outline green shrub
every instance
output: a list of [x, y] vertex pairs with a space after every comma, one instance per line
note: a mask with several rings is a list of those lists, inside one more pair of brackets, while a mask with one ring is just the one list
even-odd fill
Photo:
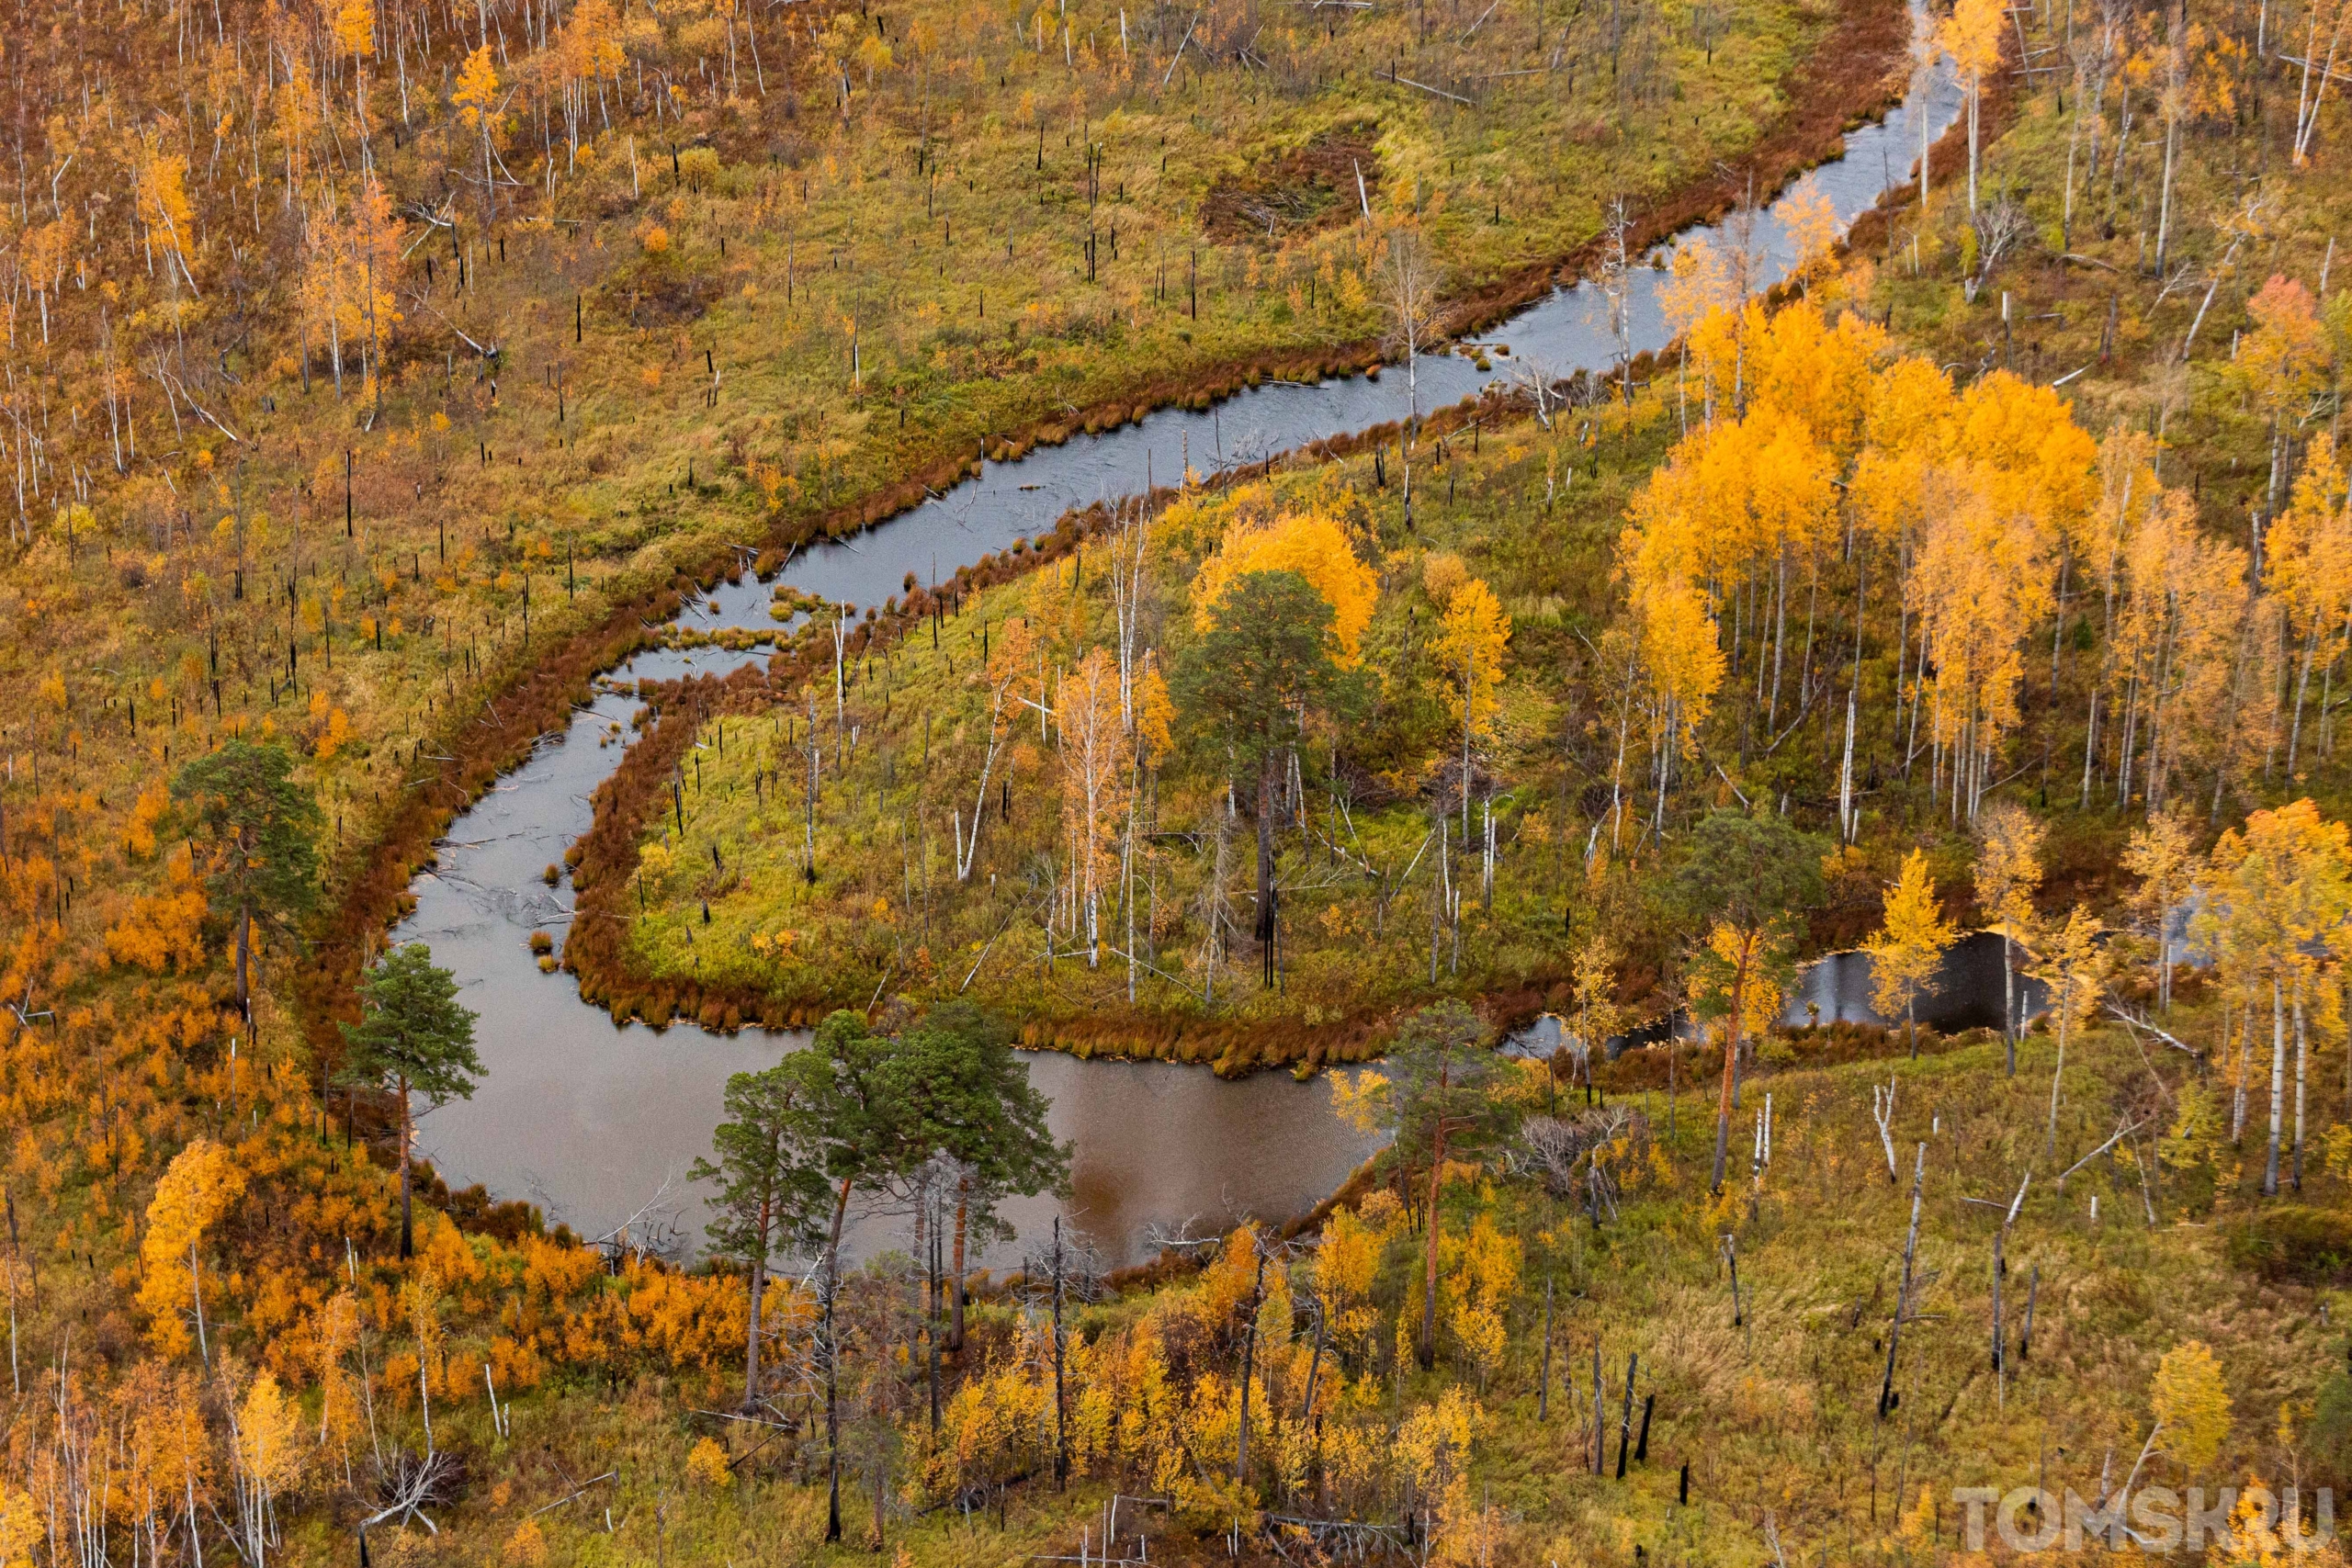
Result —
[[2336, 1281], [2352, 1275], [2352, 1215], [2310, 1206], [2289, 1204], [2265, 1208], [2230, 1228], [2228, 1255], [2234, 1265], [2271, 1279], [2316, 1283]]

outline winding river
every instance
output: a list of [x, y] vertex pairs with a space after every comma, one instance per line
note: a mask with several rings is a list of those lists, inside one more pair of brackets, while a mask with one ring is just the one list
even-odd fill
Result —
[[[570, 912], [569, 885], [547, 886], [541, 874], [591, 823], [591, 792], [620, 761], [621, 742], [598, 743], [638, 706], [634, 697], [603, 693], [453, 823], [394, 940], [427, 942], [473, 1008], [486, 1075], [474, 1094], [421, 1120], [420, 1148], [454, 1187], [481, 1181], [501, 1198], [526, 1198], [592, 1238], [621, 1226], [690, 1251], [699, 1241], [703, 1209], [684, 1171], [708, 1145], [728, 1075], [771, 1065], [806, 1033], [622, 1025], [582, 1001], [569, 975], [541, 975], [526, 944], [534, 931], [561, 932]], [[1052, 1130], [1075, 1146], [1070, 1198], [1013, 1203], [1006, 1213], [1021, 1237], [982, 1262], [1010, 1263], [1060, 1215], [1107, 1266], [1139, 1261], [1168, 1234], [1219, 1230], [1245, 1215], [1278, 1221], [1305, 1211], [1336, 1188], [1374, 1144], [1332, 1112], [1327, 1084], [1272, 1073], [1232, 1083], [1185, 1065], [1093, 1061], [1044, 1052], [1026, 1056], [1033, 1082], [1053, 1100]], [[1261, 384], [1206, 412], [1164, 410], [1113, 432], [1034, 450], [859, 536], [796, 557], [782, 580], [829, 601], [872, 605], [899, 592], [908, 571], [928, 581], [1048, 528], [1069, 508], [1131, 494], [1192, 468], [1216, 472], [1404, 416], [1404, 377]], [[1912, 171], [1922, 137], [1936, 139], [1957, 118], [1962, 98], [1948, 72], [1920, 81], [1885, 119], [1850, 133], [1840, 157], [1806, 175], [1848, 224]], [[1482, 335], [1555, 378], [1611, 367], [1616, 347], [1597, 288], [1563, 288]], [[770, 587], [745, 576], [681, 613], [690, 626], [769, 628]], [[1418, 364], [1422, 409], [1459, 399], [1511, 372], [1509, 358], [1484, 371], [1467, 358], [1432, 355]], [[728, 670], [763, 654], [649, 649], [615, 672], [623, 682]], [[1666, 274], [1643, 267], [1634, 272], [1628, 314], [1635, 353], [1664, 347], [1668, 338], [1657, 288]], [[1851, 961], [1833, 958], [1813, 972], [1824, 1021], [1867, 1015]], [[1753, 220], [1766, 282], [1783, 276], [1790, 259], [1782, 198]], [[903, 1227], [879, 1213], [858, 1224], [862, 1251], [899, 1244]], [[1967, 951], [1974, 973], [1946, 994], [1982, 996], [1982, 945]]]

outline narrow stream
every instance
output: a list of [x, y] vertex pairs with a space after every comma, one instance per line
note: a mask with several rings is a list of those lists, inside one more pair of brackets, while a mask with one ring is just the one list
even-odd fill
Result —
[[[499, 1198], [526, 1198], [589, 1237], [630, 1221], [690, 1250], [701, 1243], [702, 1205], [683, 1173], [707, 1148], [729, 1074], [767, 1066], [808, 1040], [804, 1032], [619, 1026], [581, 1000], [570, 976], [539, 974], [526, 942], [537, 930], [561, 935], [571, 900], [568, 884], [546, 885], [542, 874], [591, 824], [591, 792], [621, 761], [622, 744], [597, 741], [636, 708], [635, 698], [603, 694], [451, 825], [435, 866], [413, 882], [418, 908], [394, 930], [396, 942], [426, 941], [474, 1010], [486, 1076], [473, 1095], [423, 1118], [419, 1145], [453, 1187], [481, 1181]], [[1071, 1198], [1015, 1202], [1006, 1213], [1022, 1238], [999, 1248], [998, 1263], [1016, 1258], [1058, 1212], [1110, 1267], [1146, 1258], [1159, 1235], [1219, 1229], [1246, 1215], [1280, 1221], [1329, 1194], [1375, 1144], [1331, 1112], [1328, 1085], [1271, 1073], [1236, 1083], [1170, 1064], [1095, 1062], [1044, 1052], [1026, 1055], [1033, 1082], [1053, 1100], [1052, 1130], [1075, 1145]], [[1170, 481], [1188, 467], [1211, 473], [1404, 416], [1407, 378], [1394, 367], [1384, 376], [1251, 388], [1207, 412], [1164, 410], [1127, 426], [1005, 462], [863, 536], [797, 557], [782, 580], [827, 600], [873, 605], [898, 592], [908, 571], [928, 581], [1050, 527], [1066, 510]], [[1610, 368], [1616, 350], [1598, 288], [1584, 284], [1555, 292], [1483, 335], [1512, 351], [1486, 372], [1461, 356], [1421, 356], [1417, 367], [1422, 411], [1474, 392], [1525, 359], [1554, 378]], [[1923, 130], [1931, 141], [1956, 119], [1962, 98], [1948, 72], [1937, 72], [1883, 119], [1847, 137], [1843, 156], [1807, 175], [1849, 223], [1913, 169]], [[689, 626], [769, 628], [770, 587], [746, 576], [681, 613]], [[615, 673], [621, 682], [726, 671], [763, 655], [663, 649], [641, 653]], [[1635, 353], [1664, 347], [1668, 336], [1656, 288], [1666, 274], [1643, 267], [1634, 274], [1630, 314]], [[1754, 220], [1766, 282], [1783, 276], [1790, 258], [1781, 202]], [[857, 1227], [862, 1251], [903, 1244], [903, 1226], [876, 1213]], [[1857, 984], [1831, 971], [1839, 998]]]

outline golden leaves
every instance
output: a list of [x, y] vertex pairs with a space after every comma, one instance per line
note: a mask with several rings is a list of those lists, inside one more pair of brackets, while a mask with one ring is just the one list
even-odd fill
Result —
[[2341, 941], [2345, 915], [2352, 904], [2352, 839], [2344, 823], [2323, 820], [2313, 802], [2306, 798], [2249, 815], [2244, 829], [2225, 831], [2211, 852], [2209, 897], [2191, 925], [2199, 942], [2215, 946], [2223, 972], [2241, 985], [2261, 976], [2299, 987], [2322, 961], [2323, 941]]
[[43, 1540], [45, 1533], [41, 1516], [31, 1495], [12, 1483], [0, 1483], [0, 1568], [33, 1568], [35, 1548]]
[[271, 1371], [257, 1372], [237, 1416], [233, 1431], [233, 1453], [236, 1465], [250, 1483], [268, 1493], [281, 1492], [299, 1481], [306, 1450], [300, 1433], [300, 1410], [297, 1401], [286, 1393]]
[[1135, 681], [1133, 699], [1135, 734], [1147, 758], [1166, 754], [1171, 746], [1171, 726], [1176, 712], [1171, 694], [1156, 661], [1148, 652], [1144, 669]]
[[341, 0], [334, 14], [333, 31], [339, 53], [363, 59], [374, 55], [375, 8], [372, 0]]
[[2016, 803], [2002, 801], [1986, 806], [1978, 815], [1975, 829], [1979, 848], [1974, 872], [1977, 902], [1985, 917], [2020, 934], [2032, 921], [2032, 897], [2043, 875], [2040, 856], [2046, 833], [2044, 825]]
[[716, 1489], [732, 1485], [733, 1477], [725, 1449], [713, 1438], [706, 1437], [699, 1439], [690, 1450], [685, 1468], [686, 1477], [691, 1483]]
[[2229, 379], [2246, 391], [2257, 406], [2275, 420], [2293, 414], [2298, 424], [2317, 410], [2312, 400], [2327, 387], [2331, 363], [2325, 333], [2310, 291], [2300, 282], [2274, 274], [2248, 301], [2246, 309], [2256, 329], [2245, 338], [2227, 373]]
[[1464, 1353], [1483, 1376], [1499, 1360], [1508, 1344], [1504, 1313], [1518, 1285], [1523, 1251], [1519, 1237], [1499, 1231], [1490, 1212], [1481, 1212], [1466, 1236], [1448, 1248], [1455, 1255], [1442, 1276], [1450, 1292], [1446, 1305], [1449, 1327]]
[[1203, 632], [1208, 628], [1215, 605], [1236, 581], [1252, 572], [1290, 571], [1305, 579], [1331, 607], [1340, 667], [1352, 669], [1361, 658], [1361, 637], [1371, 618], [1379, 590], [1375, 574], [1358, 558], [1339, 520], [1321, 512], [1295, 512], [1258, 524], [1242, 515], [1228, 528], [1216, 552], [1204, 564], [1194, 582], [1192, 596], [1194, 624]]
[[2051, 1011], [2067, 1023], [2083, 1018], [2097, 998], [2104, 979], [2106, 953], [2098, 940], [2105, 927], [2080, 903], [2074, 906], [2064, 924], [2054, 924], [2035, 938], [2034, 961], [2027, 969], [2048, 987]]
[[499, 81], [487, 44], [471, 51], [460, 69], [451, 101], [458, 110], [461, 122], [469, 129], [481, 129], [485, 135], [495, 130], [495, 107]]
[[608, 0], [584, 0], [572, 10], [560, 35], [558, 58], [564, 75], [573, 79], [616, 81], [626, 58], [618, 38], [615, 13]]
[[2188, 1340], [2168, 1351], [2162, 1359], [2152, 1387], [2152, 1411], [2163, 1428], [2163, 1447], [2193, 1475], [2213, 1463], [2232, 1422], [2231, 1404], [2217, 1359], [2203, 1341]]
[[1958, 0], [1951, 14], [1938, 28], [1935, 40], [1939, 51], [1951, 58], [1962, 77], [1977, 78], [1998, 67], [2006, 17], [2005, 0]]
[[243, 1194], [247, 1178], [228, 1149], [201, 1136], [182, 1149], [161, 1178], [147, 1210], [145, 1233], [141, 1239], [141, 1280], [137, 1299], [151, 1316], [150, 1339], [165, 1356], [185, 1353], [194, 1342], [179, 1314], [183, 1304], [198, 1305], [194, 1292], [199, 1289], [196, 1250], [204, 1232]]
[[118, 964], [132, 964], [158, 975], [175, 963], [184, 973], [192, 973], [204, 962], [201, 926], [208, 908], [203, 890], [196, 885], [184, 856], [174, 856], [172, 882], [161, 892], [133, 898], [121, 921], [104, 931], [104, 942], [109, 956]]
[[1914, 848], [1905, 857], [1896, 881], [1887, 889], [1882, 931], [1865, 946], [1872, 960], [1872, 1007], [1883, 1017], [1907, 1015], [1916, 998], [1933, 976], [1943, 953], [1958, 937], [1957, 926], [1945, 919], [1923, 852]]
[[1801, 277], [1808, 277], [1830, 259], [1841, 235], [1841, 227], [1833, 203], [1815, 180], [1808, 176], [1780, 205], [1792, 254], [1792, 273]]
[[1503, 677], [1502, 660], [1511, 631], [1510, 621], [1484, 581], [1470, 577], [1454, 589], [1447, 602], [1431, 651], [1449, 674], [1443, 695], [1450, 715], [1472, 735], [1489, 736], [1500, 706], [1498, 693]]

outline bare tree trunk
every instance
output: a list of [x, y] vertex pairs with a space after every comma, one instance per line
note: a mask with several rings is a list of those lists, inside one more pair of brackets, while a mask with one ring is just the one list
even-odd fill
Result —
[[1915, 1159], [1915, 1176], [1908, 1231], [1904, 1254], [1904, 1269], [1896, 1304], [1887, 1337], [1887, 1361], [1878, 1404], [1878, 1416], [1883, 1421], [1898, 1401], [1893, 1385], [1897, 1364], [1900, 1330], [1907, 1314], [1918, 1233], [1924, 1175], [1925, 1143], [1920, 1143]]
[[2301, 1190], [2305, 1139], [2305, 1120], [2309, 1049], [2306, 1011], [2300, 987], [2292, 1008], [2296, 1045], [2291, 1184], [2299, 1193]]
[[1435, 1361], [1435, 1303], [1439, 1280], [1439, 1206], [1446, 1140], [1443, 1122], [1441, 1118], [1433, 1141], [1425, 1219], [1426, 1246], [1423, 1308], [1418, 1353], [1423, 1370], [1432, 1369]]
[[1276, 760], [1271, 752], [1261, 763], [1257, 796], [1257, 902], [1256, 936], [1261, 947], [1263, 985], [1271, 990], [1276, 980], [1276, 954], [1277, 919], [1273, 833], [1275, 804], [1274, 777]]
[[839, 1247], [852, 1181], [845, 1178], [841, 1181], [825, 1258], [822, 1325], [825, 1345], [825, 1413], [828, 1472], [828, 1521], [826, 1541], [832, 1542], [842, 1540], [840, 1432], [838, 1391], [839, 1345], [835, 1331], [835, 1309], [838, 1282]]
[[416, 1142], [416, 1132], [409, 1122], [409, 1075], [400, 1075], [400, 1257], [404, 1260], [416, 1255], [416, 1225], [409, 1203], [409, 1145]]
[[2274, 1032], [2267, 1146], [2262, 1192], [2266, 1198], [2278, 1195], [2282, 1135], [2286, 1039], [2286, 1028], [2282, 989], [2277, 976], [2273, 976]]
[[236, 985], [240, 1012], [249, 1022], [252, 1016], [250, 998], [250, 940], [252, 915], [250, 903], [242, 903], [239, 911], [236, 943]]
[[967, 1174], [958, 1179], [952, 1253], [951, 1318], [947, 1345], [950, 1350], [960, 1351], [965, 1343], [966, 1279], [966, 1257], [970, 1179]]
[[1710, 1190], [1720, 1192], [1724, 1182], [1740, 1039], [1740, 1032], [1747, 972], [1746, 951], [1735, 976], [1729, 1017], [1725, 1029], [1725, 1053], [1719, 1096], [1718, 1113]]

